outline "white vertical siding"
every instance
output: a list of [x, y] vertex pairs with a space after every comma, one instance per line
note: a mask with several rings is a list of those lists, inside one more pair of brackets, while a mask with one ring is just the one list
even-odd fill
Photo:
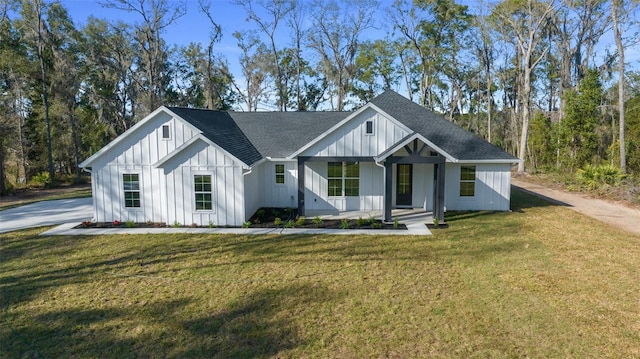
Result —
[[506, 211], [510, 209], [510, 164], [469, 164], [476, 166], [476, 173], [475, 196], [471, 197], [462, 197], [459, 195], [460, 167], [466, 164], [452, 164], [448, 163], [446, 167], [446, 172], [445, 205], [448, 210], [487, 210]]
[[360, 162], [360, 184], [358, 197], [328, 197], [327, 162], [307, 162], [305, 166], [305, 209], [308, 215], [331, 213], [336, 213], [340, 211], [355, 210], [367, 211], [365, 210], [380, 211], [383, 209], [384, 181], [384, 169], [376, 165], [372, 162]]
[[[303, 152], [302, 156], [371, 156], [375, 156], [383, 152], [409, 134], [410, 132], [405, 129], [383, 115], [378, 113], [372, 109], [367, 109], [328, 135], [326, 137]], [[366, 135], [366, 121], [373, 121], [374, 127], [374, 131], [373, 135]]]
[[[165, 163], [162, 168], [156, 168], [152, 165], [198, 134], [190, 125], [163, 112], [159, 112], [152, 118], [102, 155], [93, 165], [93, 177], [95, 182], [93, 189], [95, 217], [97, 221], [108, 222], [115, 220], [142, 222], [151, 221], [156, 222], [206, 225], [213, 222], [219, 225], [241, 225], [245, 217], [243, 170], [241, 165], [220, 148], [198, 141]], [[194, 174], [211, 174], [213, 184], [213, 211], [196, 211], [193, 178]], [[124, 193], [122, 179], [123, 173], [139, 173], [140, 179], [141, 208], [124, 208]], [[170, 139], [162, 139], [162, 125], [170, 125]]]
[[[298, 197], [297, 186], [298, 181], [297, 172], [297, 161], [284, 161], [275, 160], [263, 162], [260, 166], [262, 179], [261, 184], [261, 206], [266, 207], [292, 208], [297, 206]], [[285, 168], [285, 180], [284, 184], [277, 184], [275, 178], [275, 168], [276, 164], [283, 164]]]

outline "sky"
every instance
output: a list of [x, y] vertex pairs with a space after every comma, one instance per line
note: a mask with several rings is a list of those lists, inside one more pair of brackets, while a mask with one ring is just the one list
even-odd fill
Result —
[[[237, 45], [236, 39], [232, 36], [233, 32], [257, 28], [253, 22], [246, 21], [247, 15], [243, 8], [228, 0], [211, 0], [213, 18], [222, 28], [222, 39], [215, 47], [215, 52], [224, 55], [228, 62], [232, 73], [238, 78], [240, 71], [238, 61], [240, 50]], [[206, 16], [200, 12], [198, 0], [167, 0], [171, 3], [186, 4], [186, 14], [178, 19], [165, 30], [163, 36], [168, 45], [187, 45], [192, 42], [208, 44], [211, 27], [210, 23]], [[59, 0], [68, 11], [77, 27], [85, 26], [88, 18], [92, 16], [109, 20], [121, 20], [128, 23], [138, 23], [142, 21], [138, 14], [102, 7], [101, 1], [91, 0]], [[362, 35], [364, 39], [375, 39], [384, 38], [388, 30], [387, 26], [390, 22], [386, 14], [394, 0], [380, 0], [379, 13], [376, 17], [376, 23]], [[611, 30], [601, 38], [595, 58], [595, 65], [602, 64], [606, 51], [615, 52], [615, 45]], [[640, 44], [627, 50], [625, 54], [629, 69], [637, 70], [640, 65]], [[279, 27], [279, 33], [276, 37], [278, 47], [292, 46], [287, 35], [288, 31], [286, 24], [282, 23]], [[471, 13], [475, 13], [482, 2], [479, 0], [461, 0], [457, 2], [469, 5]], [[309, 4], [311, 0], [302, 0], [303, 4]], [[484, 4], [492, 0], [483, 0]], [[310, 52], [306, 56], [313, 56]]]

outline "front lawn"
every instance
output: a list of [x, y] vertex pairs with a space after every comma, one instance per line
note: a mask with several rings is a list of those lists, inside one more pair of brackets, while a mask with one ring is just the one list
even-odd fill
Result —
[[450, 227], [427, 237], [381, 236], [320, 236], [132, 235], [65, 237], [38, 237], [42, 229], [0, 234], [0, 357], [37, 358], [78, 357], [122, 358], [147, 357], [193, 358], [212, 357], [226, 358], [303, 357], [329, 358], [410, 357], [640, 357], [640, 237], [622, 232], [559, 206], [553, 206], [514, 190], [512, 213], [467, 212], [445, 218]]

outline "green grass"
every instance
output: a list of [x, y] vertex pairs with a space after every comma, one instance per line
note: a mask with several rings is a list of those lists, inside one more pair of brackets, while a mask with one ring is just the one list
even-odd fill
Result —
[[449, 229], [437, 231], [433, 237], [164, 235], [152, 236], [38, 237], [39, 229], [0, 235], [0, 357], [62, 357], [279, 358], [452, 357], [623, 357], [640, 357], [640, 239], [564, 208], [549, 204], [514, 190], [512, 213], [471, 212], [447, 214]]
[[42, 201], [78, 198], [91, 197], [92, 191], [90, 187], [79, 187], [75, 188], [71, 188], [63, 193], [50, 193], [53, 191], [47, 190], [41, 190], [37, 191], [38, 195], [31, 195], [25, 198], [21, 198], [15, 199], [10, 196], [6, 196], [5, 199], [11, 202], [5, 203], [0, 203], [0, 211], [25, 205]]

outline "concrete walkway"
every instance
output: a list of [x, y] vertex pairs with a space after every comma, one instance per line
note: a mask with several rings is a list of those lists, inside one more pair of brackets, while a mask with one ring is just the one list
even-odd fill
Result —
[[[67, 223], [42, 233], [39, 235], [103, 235], [126, 234], [162, 234], [185, 233], [201, 234], [205, 233], [218, 234], [262, 235], [267, 234], [294, 235], [306, 234], [315, 235], [432, 235], [425, 223], [432, 223], [431, 214], [423, 210], [413, 209], [396, 209], [392, 211], [393, 218], [398, 217], [399, 223], [406, 225], [407, 230], [361, 229], [329, 229], [321, 228], [317, 229], [309, 228], [187, 228], [175, 228], [171, 227], [159, 228], [101, 228], [73, 229], [81, 222]], [[362, 218], [367, 219], [372, 216], [379, 220], [382, 214], [378, 212], [356, 211], [349, 211], [334, 215], [320, 216], [325, 219], [353, 219]]]
[[80, 223], [93, 217], [92, 198], [77, 198], [70, 199], [43, 201], [0, 211], [0, 233], [8, 232], [23, 229], [71, 222]]
[[512, 185], [529, 192], [555, 202], [559, 204], [564, 205], [571, 209], [634, 234], [640, 235], [640, 209], [636, 208], [632, 208], [622, 204], [598, 199], [590, 198], [578, 193], [571, 193], [547, 187], [526, 181], [526, 178], [512, 178]]

